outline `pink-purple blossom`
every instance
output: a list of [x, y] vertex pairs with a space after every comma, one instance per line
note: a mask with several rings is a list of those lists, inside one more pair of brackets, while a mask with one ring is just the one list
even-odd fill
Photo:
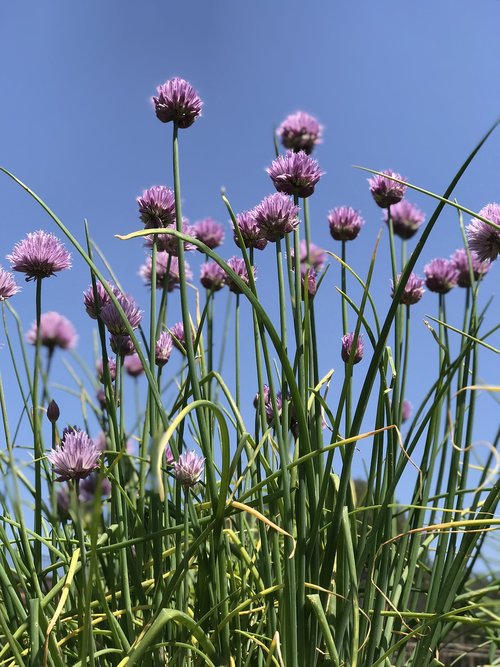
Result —
[[144, 191], [137, 199], [140, 217], [147, 229], [167, 227], [174, 225], [176, 221], [175, 208], [175, 197], [173, 191], [165, 186], [154, 186]]
[[253, 209], [253, 217], [262, 234], [267, 241], [274, 242], [278, 241], [298, 227], [299, 223], [299, 219], [298, 215], [299, 207], [294, 204], [289, 196], [279, 192], [267, 197]]
[[[326, 261], [326, 252], [321, 248], [312, 242], [309, 243], [309, 253], [308, 250], [308, 245], [306, 240], [302, 239], [299, 246], [300, 254], [300, 263], [303, 264], [310, 265], [317, 273], [321, 272]], [[295, 255], [293, 247], [291, 250], [292, 266], [295, 267]]]
[[[392, 222], [394, 234], [404, 240], [408, 240], [416, 234], [419, 228], [425, 222], [425, 214], [413, 204], [405, 200], [390, 206], [390, 217]], [[386, 208], [384, 212], [384, 222], [389, 225], [389, 212]]]
[[[458, 273], [458, 286], [465, 288], [471, 286], [471, 279], [469, 267], [469, 262], [466, 250], [463, 248], [458, 249], [452, 254], [451, 259]], [[470, 262], [474, 280], [479, 280], [488, 272], [491, 267], [491, 263], [489, 260], [481, 261], [475, 252], [470, 252]]]
[[342, 241], [347, 241], [354, 240], [358, 235], [365, 222], [359, 212], [351, 207], [347, 206], [341, 206], [330, 211], [328, 215], [328, 220], [331, 237], [335, 240]]
[[110, 343], [111, 350], [118, 356], [123, 358], [132, 354], [135, 352], [135, 347], [133, 342], [130, 336], [126, 334], [111, 334], [109, 339]]
[[[72, 349], [75, 347], [78, 337], [75, 329], [71, 322], [64, 316], [54, 311], [50, 311], [41, 314], [40, 323], [40, 344], [52, 350], [58, 347], [62, 349]], [[28, 342], [35, 345], [37, 338], [37, 326], [35, 321], [26, 336]]]
[[407, 190], [407, 186], [392, 179], [395, 178], [401, 181], [406, 180], [399, 174], [390, 170], [383, 170], [382, 175], [376, 174], [368, 180], [370, 191], [377, 205], [383, 208], [387, 208], [396, 204], [402, 200]]
[[[467, 226], [466, 231], [469, 246], [471, 251], [475, 252], [480, 261], [494, 261], [500, 252], [500, 230], [477, 218], [472, 218], [471, 223]], [[496, 203], [489, 203], [478, 212], [480, 216], [500, 226], [500, 204]]]
[[225, 231], [222, 225], [209, 217], [196, 222], [193, 226], [195, 232], [195, 236], [202, 242], [211, 249], [214, 249], [222, 244], [225, 238]]
[[[101, 357], [96, 364], [96, 369], [99, 380], [103, 384], [105, 380], [104, 373], [104, 363]], [[111, 380], [115, 380], [117, 367], [116, 366], [116, 360], [113, 358], [108, 358], [108, 367]]]
[[155, 348], [155, 362], [159, 367], [163, 367], [169, 360], [172, 352], [173, 346], [173, 342], [172, 335], [167, 331], [162, 331], [156, 343]]
[[55, 236], [42, 230], [38, 230], [27, 235], [25, 239], [15, 244], [11, 254], [7, 256], [13, 270], [24, 273], [27, 281], [49, 277], [60, 271], [71, 268], [71, 256], [59, 239]]
[[16, 284], [13, 274], [7, 271], [0, 267], [0, 301], [3, 301], [11, 297], [20, 291], [21, 288]]
[[183, 79], [178, 77], [173, 77], [163, 84], [157, 87], [157, 95], [152, 98], [156, 114], [159, 120], [165, 123], [170, 122], [176, 122], [180, 128], [184, 129], [190, 127], [201, 114], [203, 103], [195, 90], [190, 83]]
[[298, 111], [287, 116], [278, 128], [277, 133], [280, 137], [283, 145], [286, 149], [297, 151], [303, 150], [306, 154], [310, 154], [316, 145], [321, 143], [322, 133], [322, 127], [314, 116], [302, 111]]
[[[245, 263], [243, 259], [235, 256], [227, 260], [227, 264], [246, 285], [249, 285], [249, 277]], [[228, 272], [226, 275], [226, 282], [231, 292], [238, 294], [243, 293], [239, 286]], [[254, 279], [255, 279], [255, 267], [252, 267]]]
[[144, 373], [144, 369], [142, 363], [138, 354], [135, 352], [125, 357], [123, 365], [127, 374], [132, 377], [137, 377]]
[[[157, 289], [162, 289], [166, 287], [168, 292], [172, 292], [180, 284], [180, 280], [178, 258], [164, 251], [158, 251], [156, 258], [156, 283]], [[146, 256], [146, 262], [140, 268], [138, 274], [142, 278], [146, 285], [151, 285], [152, 271], [152, 260], [151, 256]], [[185, 261], [185, 274], [187, 280], [191, 280], [193, 276], [189, 264]]]
[[[96, 281], [96, 288], [95, 293], [92, 284], [88, 288], [83, 294], [84, 306], [87, 313], [92, 319], [97, 319], [97, 318], [104, 306], [110, 303], [111, 299], [108, 293], [100, 281]], [[115, 286], [109, 283], [108, 282], [108, 287], [112, 290], [115, 296], [117, 296], [121, 294], [120, 290]]]
[[[353, 332], [343, 335], [341, 342], [341, 354], [342, 360], [346, 363], [348, 363], [350, 358], [351, 352], [353, 348], [355, 334]], [[353, 355], [353, 364], [357, 364], [362, 360], [364, 352], [364, 344], [362, 335], [358, 334], [356, 345]]]
[[435, 258], [424, 266], [425, 282], [428, 289], [433, 292], [441, 294], [445, 294], [457, 285], [458, 276], [458, 272], [453, 262], [444, 258]]
[[302, 151], [296, 152], [289, 151], [284, 155], [278, 156], [266, 170], [274, 184], [277, 191], [290, 195], [305, 198], [312, 195], [317, 184], [324, 173], [320, 169], [317, 161]]
[[[422, 279], [413, 273], [411, 273], [404, 288], [400, 298], [400, 303], [406, 305], [414, 305], [421, 299], [425, 291], [423, 287], [424, 283], [423, 279]], [[394, 299], [395, 292], [396, 290], [392, 280], [391, 282], [391, 295]], [[397, 277], [396, 286], [397, 288], [401, 275], [400, 273]]]
[[[110, 302], [101, 310], [101, 318], [110, 333], [117, 335], [128, 335], [128, 330], [125, 322], [114, 303]], [[124, 312], [126, 319], [132, 329], [137, 328], [142, 318], [142, 313], [132, 297], [125, 294], [119, 294], [117, 299]]]
[[224, 287], [226, 279], [226, 272], [214, 261], [209, 261], [202, 264], [200, 274], [200, 281], [204, 288], [214, 291], [218, 291]]
[[[268, 241], [264, 236], [262, 231], [257, 224], [254, 213], [254, 209], [236, 214], [236, 222], [242, 237], [245, 248], [255, 248], [262, 251], [266, 246]], [[240, 247], [240, 242], [235, 229], [234, 231], [234, 240], [237, 246]]]
[[[158, 251], [164, 251], [173, 256], [178, 256], [180, 239], [174, 234], [165, 233], [163, 234], [155, 234]], [[190, 225], [187, 219], [183, 219], [182, 228], [181, 232], [185, 235], [196, 238], [196, 231], [194, 226]], [[193, 251], [197, 249], [196, 245], [188, 241], [183, 241], [185, 252]], [[151, 247], [153, 243], [153, 235], [151, 235], [146, 238], [146, 245]], [[175, 226], [170, 228], [176, 230]]]
[[199, 481], [202, 475], [204, 466], [204, 459], [198, 455], [193, 451], [182, 452], [177, 461], [173, 463], [174, 473], [177, 480], [180, 484], [186, 487], [192, 487]]
[[66, 432], [60, 444], [54, 448], [46, 455], [52, 465], [54, 473], [57, 475], [57, 481], [64, 481], [82, 479], [90, 475], [92, 471], [98, 468], [101, 453], [87, 433], [78, 429], [71, 429]]

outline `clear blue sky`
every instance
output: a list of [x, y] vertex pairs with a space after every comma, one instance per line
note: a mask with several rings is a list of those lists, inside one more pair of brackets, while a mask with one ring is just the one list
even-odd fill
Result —
[[[146, 291], [136, 274], [144, 255], [139, 242], [122, 243], [112, 236], [139, 228], [135, 197], [152, 184], [172, 185], [169, 129], [156, 120], [149, 100], [157, 85], [176, 74], [191, 81], [205, 102], [203, 117], [181, 135], [184, 212], [192, 221], [209, 215], [228, 222], [219, 192], [224, 185], [236, 211], [251, 207], [273, 190], [264, 169], [273, 158], [272, 129], [289, 113], [301, 108], [316, 115], [325, 127], [324, 143], [315, 154], [326, 173], [312, 198], [313, 240], [329, 250], [340, 251], [327, 232], [326, 214], [331, 207], [346, 203], [360, 209], [367, 222], [360, 238], [348, 248], [353, 265], [363, 275], [382, 219], [368, 192], [365, 174], [352, 168], [352, 164], [399, 171], [414, 183], [441, 193], [473, 146], [500, 113], [500, 1], [422, 0], [416, 4], [399, 0], [344, 2], [273, 0], [249, 3], [229, 1], [177, 3], [90, 0], [84, 3], [55, 0], [49, 2], [2, 2], [0, 9], [0, 163], [25, 181], [52, 207], [76, 235], [83, 239], [82, 218], [88, 218], [92, 233], [126, 286], [146, 305]], [[86, 266], [77, 257], [72, 272], [44, 282], [44, 310], [57, 309], [71, 319], [81, 331], [80, 352], [91, 361], [91, 326], [81, 307], [81, 294], [89, 282]], [[1, 257], [27, 232], [40, 228], [58, 231], [32, 200], [6, 177], [0, 177]], [[466, 174], [456, 193], [461, 203], [475, 210], [500, 198], [499, 162], [500, 133], [498, 129]], [[434, 372], [435, 346], [422, 323], [425, 314], [437, 314], [437, 297], [429, 293], [413, 310], [415, 349], [408, 397], [416, 404], [429, 382], [426, 372]], [[318, 303], [322, 371], [339, 368], [340, 308], [333, 286], [338, 283], [338, 268], [332, 266]], [[417, 268], [436, 256], [448, 256], [461, 242], [455, 213], [452, 209], [443, 215]], [[477, 436], [490, 440], [498, 422], [498, 404], [486, 394], [480, 398], [479, 421], [485, 428]], [[389, 266], [385, 235], [374, 285], [381, 306], [389, 303]], [[28, 283], [14, 302], [28, 328], [34, 315], [34, 286]], [[488, 353], [480, 370], [484, 382], [499, 382], [499, 360]], [[274, 273], [273, 252], [259, 255], [261, 283]], [[484, 284], [483, 303], [498, 285], [499, 265], [494, 267]], [[10, 378], [8, 354], [0, 349], [0, 372]], [[462, 290], [449, 298], [451, 314], [464, 302]], [[435, 206], [430, 200], [409, 194], [429, 215]], [[236, 252], [229, 237], [222, 252], [228, 257]], [[68, 409], [68, 421], [77, 420], [77, 404]], [[192, 262], [196, 277], [201, 258], [198, 254]], [[496, 324], [498, 307], [494, 306], [490, 322]], [[64, 372], [55, 368], [55, 378], [63, 382]], [[250, 400], [254, 390], [250, 385], [243, 396]], [[272, 303], [267, 290], [264, 303]]]

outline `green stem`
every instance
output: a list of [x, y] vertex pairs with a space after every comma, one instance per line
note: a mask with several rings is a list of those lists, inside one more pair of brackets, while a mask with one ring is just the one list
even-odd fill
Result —
[[[36, 336], [34, 370], [32, 396], [33, 412], [34, 457], [35, 459], [35, 506], [34, 529], [36, 534], [42, 537], [42, 485], [41, 466], [42, 448], [40, 426], [38, 411], [38, 396], [41, 340], [40, 322], [41, 318], [41, 300], [42, 278], [36, 278]], [[41, 541], [36, 539], [34, 543], [34, 563], [37, 576], [41, 576], [42, 563], [41, 546]]]

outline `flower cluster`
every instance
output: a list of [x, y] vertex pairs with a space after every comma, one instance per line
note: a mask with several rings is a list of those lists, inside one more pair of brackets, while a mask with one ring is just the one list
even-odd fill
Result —
[[297, 112], [289, 115], [278, 128], [277, 133], [280, 137], [284, 147], [297, 152], [302, 150], [309, 155], [317, 144], [321, 143], [322, 131], [322, 127], [319, 123], [316, 118], [302, 111]]
[[368, 180], [371, 193], [377, 205], [383, 208], [387, 208], [396, 204], [402, 200], [407, 190], [407, 186], [399, 182], [405, 180], [401, 175], [390, 170], [384, 170], [381, 175], [377, 174]]
[[99, 463], [101, 452], [89, 436], [83, 431], [71, 428], [65, 431], [61, 443], [50, 451], [47, 456], [52, 465], [54, 473], [58, 476], [56, 481], [63, 481], [84, 479], [99, 467]]
[[159, 120], [165, 123], [170, 122], [176, 122], [180, 128], [184, 129], [190, 127], [201, 114], [203, 103], [194, 89], [188, 82], [183, 79], [178, 77], [174, 77], [163, 84], [157, 87], [157, 95], [152, 98], [156, 114]]
[[323, 174], [319, 167], [318, 162], [302, 151], [297, 152], [287, 151], [286, 155], [281, 155], [276, 158], [269, 168], [266, 169], [277, 191], [290, 195], [306, 198], [312, 195], [316, 185]]
[[12, 269], [25, 274], [27, 281], [46, 278], [51, 276], [60, 271], [71, 267], [71, 256], [62, 243], [52, 234], [41, 230], [27, 234], [25, 239], [15, 244], [11, 254], [6, 257], [11, 263]]
[[[57, 347], [64, 349], [73, 349], [78, 339], [75, 328], [67, 318], [54, 311], [50, 311], [41, 314], [40, 323], [40, 344], [52, 351]], [[29, 343], [35, 345], [37, 340], [38, 327], [35, 321], [26, 336]]]

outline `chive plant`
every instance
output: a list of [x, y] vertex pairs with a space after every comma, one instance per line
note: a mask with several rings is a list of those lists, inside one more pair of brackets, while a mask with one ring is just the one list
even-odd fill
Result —
[[[0, 401], [4, 438], [0, 463], [6, 484], [0, 497], [0, 666], [153, 666], [301, 667], [442, 666], [447, 645], [458, 638], [481, 650], [489, 664], [498, 664], [500, 575], [492, 569], [486, 577], [479, 570], [491, 532], [499, 526], [498, 419], [485, 425], [486, 455], [478, 460], [472, 449], [478, 388], [494, 393], [499, 387], [481, 385], [478, 362], [498, 354], [493, 337], [499, 327], [481, 299], [481, 287], [500, 250], [500, 205], [490, 204], [477, 214], [451, 200], [455, 187], [492, 129], [469, 155], [443, 196], [422, 190], [392, 171], [372, 172], [370, 190], [386, 221], [393, 293], [388, 309], [371, 287], [381, 239], [380, 234], [368, 267], [352, 266], [350, 248], [364, 224], [360, 213], [349, 206], [330, 211], [327, 224], [341, 254], [324, 251], [312, 242], [309, 200], [323, 175], [312, 153], [323, 132], [315, 118], [301, 111], [288, 117], [277, 131], [285, 149], [267, 170], [276, 191], [251, 210], [236, 215], [225, 193], [221, 203], [230, 220], [238, 254], [227, 260], [219, 252], [225, 229], [209, 218], [190, 228], [183, 220], [181, 187], [182, 135], [200, 116], [202, 101], [189, 83], [176, 77], [159, 86], [153, 101], [162, 130], [171, 134], [172, 189], [156, 185], [137, 199], [144, 228], [119, 237], [123, 243], [142, 238], [151, 252], [139, 273], [150, 289], [148, 313], [144, 317], [134, 299], [123, 290], [93, 241], [88, 224], [81, 243], [39, 197], [5, 168], [1, 170], [35, 199], [90, 272], [83, 305], [97, 327], [98, 376], [73, 355], [85, 377], [67, 364], [82, 406], [83, 429], [66, 426], [52, 395], [53, 349], [68, 348], [68, 332], [42, 313], [41, 280], [70, 266], [69, 254], [54, 235], [38, 231], [17, 245], [9, 257], [13, 269], [36, 281], [36, 327], [27, 340], [36, 348], [32, 367], [20, 320], [10, 300], [19, 291], [12, 274], [0, 268], [0, 292], [5, 340], [19, 390], [19, 414], [7, 414], [6, 387], [0, 377]], [[427, 378], [427, 393], [413, 411], [405, 396], [410, 379], [412, 308], [434, 291], [435, 316], [425, 321], [435, 345], [435, 373]], [[337, 370], [322, 367], [315, 307], [317, 292], [335, 289], [340, 293]], [[465, 243], [450, 259], [435, 259], [418, 275], [427, 240], [445, 207], [455, 207]], [[247, 406], [240, 362], [253, 356], [255, 404]], [[204, 255], [199, 293], [192, 299], [193, 275], [185, 255], [195, 249]], [[414, 189], [438, 201], [429, 219], [404, 197]], [[460, 322], [447, 311], [447, 292], [462, 288], [465, 308]], [[216, 360], [226, 338], [234, 340], [234, 365], [226, 374]], [[369, 452], [365, 481], [354, 481], [353, 464], [358, 446]], [[275, 269], [266, 276], [258, 268], [260, 251], [274, 243]], [[20, 446], [23, 419], [33, 434], [28, 463]], [[275, 292], [277, 305], [271, 313], [263, 307], [259, 294]], [[232, 330], [220, 344], [214, 327], [225, 318]], [[181, 322], [171, 323], [171, 299], [180, 303]], [[220, 293], [226, 286], [233, 295], [225, 316]], [[97, 424], [101, 434], [93, 441], [88, 434]], [[463, 225], [462, 213], [474, 216], [470, 226]], [[413, 252], [406, 242], [419, 232]], [[42, 359], [43, 346], [49, 347], [48, 365]], [[142, 374], [148, 391], [137, 391]], [[129, 398], [129, 382], [135, 383], [135, 398]]]

